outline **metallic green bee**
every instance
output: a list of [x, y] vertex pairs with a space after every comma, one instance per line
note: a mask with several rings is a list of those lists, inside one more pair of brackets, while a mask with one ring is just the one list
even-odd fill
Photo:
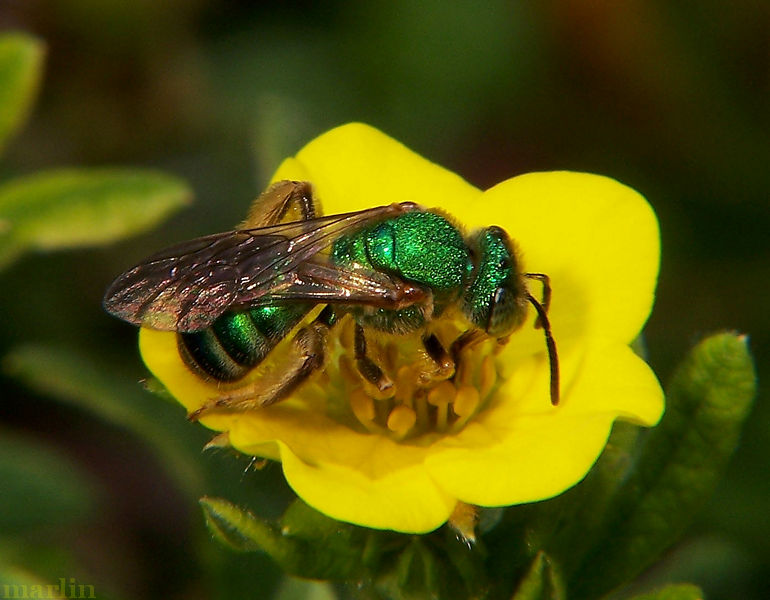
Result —
[[[181, 243], [155, 254], [118, 277], [105, 293], [104, 306], [109, 313], [136, 325], [177, 332], [179, 354], [193, 372], [211, 381], [236, 383], [259, 364], [318, 304], [326, 307], [295, 333], [280, 377], [260, 389], [248, 389], [247, 408], [268, 406], [285, 398], [324, 363], [326, 333], [347, 313], [355, 319], [354, 360], [361, 377], [381, 390], [393, 384], [387, 373], [367, 353], [366, 330], [373, 329], [398, 335], [420, 335], [428, 356], [437, 363], [455, 365], [463, 348], [481, 334], [503, 341], [524, 322], [529, 303], [534, 307], [545, 336], [551, 372], [550, 399], [555, 406], [559, 399], [559, 377], [557, 352], [547, 315], [551, 290], [546, 274], [520, 272], [515, 252], [507, 233], [497, 226], [483, 228], [466, 237], [445, 215], [408, 202], [322, 217], [308, 182], [280, 181], [268, 188], [255, 202], [246, 221], [238, 229]], [[468, 329], [447, 349], [425, 327], [452, 309], [463, 316]], [[527, 290], [526, 279], [537, 279], [544, 286], [542, 303]], [[231, 402], [225, 398], [206, 409], [244, 407], [244, 398]]]

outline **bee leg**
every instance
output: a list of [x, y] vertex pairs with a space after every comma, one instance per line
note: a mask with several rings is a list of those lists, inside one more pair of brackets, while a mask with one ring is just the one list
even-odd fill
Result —
[[430, 371], [423, 372], [420, 376], [421, 380], [420, 384], [427, 385], [436, 381], [440, 381], [448, 379], [454, 375], [456, 362], [453, 357], [444, 347], [434, 333], [426, 336], [422, 340], [423, 346], [427, 355], [431, 361]]
[[272, 225], [284, 222], [301, 221], [312, 219], [320, 215], [320, 208], [313, 196], [310, 182], [282, 180], [274, 183], [265, 190], [253, 203], [246, 219], [239, 228], [247, 229]]
[[394, 386], [393, 382], [371, 358], [367, 354], [367, 345], [364, 330], [360, 324], [356, 323], [355, 327], [354, 342], [354, 354], [358, 371], [365, 381], [376, 387], [379, 392], [387, 394], [394, 390]]
[[452, 344], [449, 352], [454, 362], [455, 367], [455, 371], [452, 377], [453, 379], [462, 381], [465, 375], [464, 371], [466, 367], [463, 357], [469, 350], [489, 337], [482, 331], [478, 329], [472, 329], [465, 332], [456, 339]]
[[214, 410], [241, 411], [260, 409], [280, 401], [287, 397], [301, 384], [324, 364], [326, 339], [328, 328], [325, 324], [315, 321], [297, 331], [292, 341], [286, 357], [282, 357], [280, 369], [267, 369], [255, 381], [209, 401], [203, 406], [188, 415], [189, 421], [196, 421], [206, 413]]

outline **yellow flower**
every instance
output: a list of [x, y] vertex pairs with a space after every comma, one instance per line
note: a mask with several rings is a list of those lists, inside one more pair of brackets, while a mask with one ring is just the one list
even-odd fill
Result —
[[[427, 532], [445, 523], [459, 501], [490, 508], [540, 500], [559, 494], [582, 480], [601, 452], [616, 417], [646, 426], [655, 425], [663, 411], [663, 395], [653, 372], [627, 345], [638, 335], [652, 308], [659, 257], [659, 236], [655, 214], [641, 195], [613, 180], [596, 175], [567, 172], [532, 173], [509, 179], [483, 192], [367, 125], [349, 124], [323, 134], [281, 165], [273, 178], [311, 181], [327, 215], [408, 200], [445, 211], [468, 229], [498, 224], [517, 242], [525, 271], [549, 274], [554, 295], [549, 314], [561, 364], [561, 403], [551, 407], [548, 392], [549, 367], [542, 330], [534, 328], [534, 310], [498, 354], [487, 350], [467, 359], [469, 365], [457, 389], [449, 382], [383, 403], [360, 390], [345, 373], [343, 333], [334, 342], [326, 372], [307, 383], [291, 398], [258, 411], [207, 413], [200, 421], [211, 429], [227, 432], [230, 445], [244, 453], [281, 461], [287, 482], [309, 505], [336, 519], [369, 527], [416, 533]], [[194, 375], [179, 358], [174, 334], [144, 328], [139, 336], [142, 355], [149, 369], [190, 412], [217, 395], [217, 386]]]

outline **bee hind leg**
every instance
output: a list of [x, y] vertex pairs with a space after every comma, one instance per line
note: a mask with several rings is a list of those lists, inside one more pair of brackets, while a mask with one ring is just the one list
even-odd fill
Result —
[[270, 186], [254, 201], [247, 217], [240, 227], [245, 229], [268, 226], [283, 222], [298, 221], [306, 221], [321, 215], [320, 207], [312, 192], [312, 185], [308, 182], [283, 180], [274, 183]]
[[328, 329], [327, 325], [315, 321], [299, 330], [292, 340], [286, 357], [282, 357], [280, 368], [267, 369], [252, 382], [240, 388], [228, 392], [211, 400], [187, 416], [190, 421], [196, 421], [211, 411], [239, 412], [260, 409], [285, 399], [290, 394], [311, 375], [323, 366], [325, 355], [324, 351]]

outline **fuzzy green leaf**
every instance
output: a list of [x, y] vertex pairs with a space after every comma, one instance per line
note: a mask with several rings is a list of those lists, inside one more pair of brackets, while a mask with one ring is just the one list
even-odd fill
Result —
[[4, 148], [11, 136], [19, 130], [26, 120], [38, 90], [41, 78], [45, 47], [41, 41], [31, 36], [20, 33], [7, 33], [0, 36], [0, 151]]
[[0, 267], [9, 263], [25, 250], [50, 250], [103, 244], [124, 238], [152, 227], [189, 201], [191, 194], [189, 187], [179, 179], [156, 171], [120, 169], [82, 169], [52, 171], [15, 179], [0, 186], [0, 249]]
[[727, 333], [712, 336], [698, 345], [678, 369], [669, 387], [667, 411], [659, 426], [649, 433], [634, 468], [604, 512], [603, 526], [591, 549], [571, 572], [569, 591], [572, 598], [596, 598], [635, 576], [678, 538], [697, 510], [710, 495], [737, 443], [743, 422], [748, 414], [756, 389], [754, 366], [744, 337]]
[[210, 531], [218, 540], [236, 551], [247, 552], [262, 550], [280, 562], [286, 555], [294, 550], [294, 545], [291, 541], [283, 539], [277, 526], [266, 521], [259, 519], [249, 512], [223, 499], [203, 497], [199, 502], [203, 510], [206, 523]]
[[[335, 542], [324, 534], [325, 524], [318, 529], [317, 524], [299, 525], [297, 514], [290, 518], [294, 526], [279, 525], [257, 517], [251, 513], [223, 499], [204, 497], [200, 501], [209, 528], [216, 538], [233, 549], [242, 552], [262, 551], [266, 553], [289, 574], [307, 578], [331, 580], [345, 580], [360, 574], [362, 570], [361, 557], [362, 547]], [[338, 522], [337, 529], [342, 534], [341, 539], [346, 539], [345, 531], [355, 528]], [[311, 531], [320, 532], [320, 537], [308, 537]]]
[[696, 586], [689, 584], [672, 584], [664, 587], [664, 588], [640, 595], [635, 596], [630, 600], [702, 600], [704, 596], [701, 590]]

